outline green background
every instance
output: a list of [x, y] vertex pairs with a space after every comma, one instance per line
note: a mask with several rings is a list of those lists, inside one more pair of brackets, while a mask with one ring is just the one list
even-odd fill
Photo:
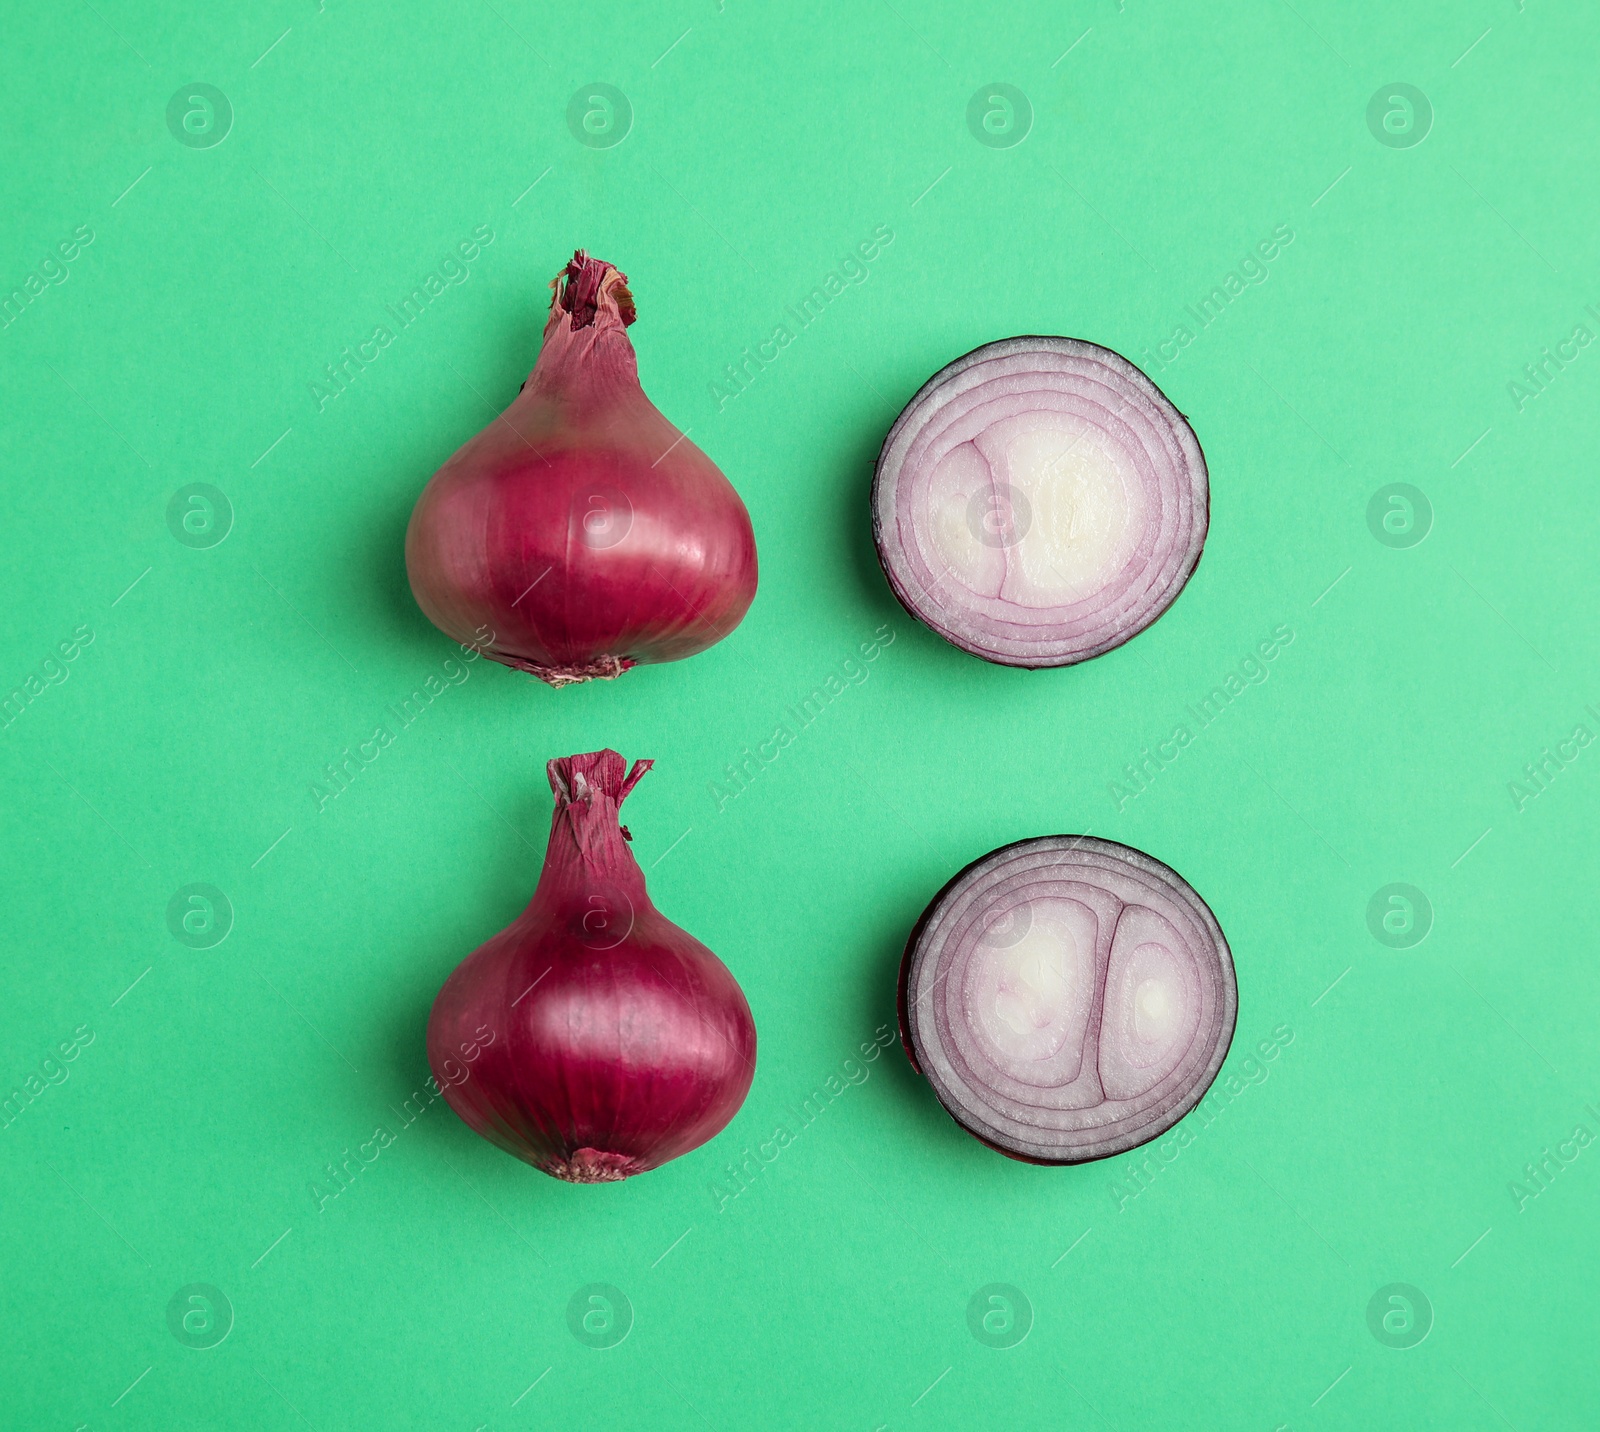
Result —
[[[1581, 752], [1521, 806], [1507, 787], [1600, 705], [1594, 474], [1600, 350], [1586, 349], [1520, 406], [1508, 386], [1598, 307], [1596, 14], [1566, 0], [1360, 3], [839, 4], [779, 15], [748, 0], [598, 9], [491, 3], [167, 5], [99, 0], [10, 15], [0, 91], [0, 286], [27, 294], [0, 336], [5, 543], [0, 687], [22, 684], [81, 623], [94, 637], [0, 735], [6, 805], [1, 1087], [43, 1090], [0, 1135], [4, 1425], [17, 1428], [1016, 1428], [1556, 1428], [1595, 1424], [1596, 1148], [1517, 1196], [1525, 1165], [1596, 1119], [1593, 812], [1600, 748]], [[1228, 1107], [1132, 1198], [1134, 1155], [1072, 1170], [1014, 1164], [961, 1135], [892, 1047], [736, 1199], [725, 1171], [891, 1019], [897, 955], [914, 916], [953, 871], [1004, 841], [1083, 829], [1151, 851], [1194, 883], [1231, 937], [1241, 992]], [[401, 536], [426, 477], [511, 397], [535, 357], [550, 277], [580, 243], [629, 272], [644, 386], [740, 488], [761, 544], [761, 592], [740, 629], [702, 657], [560, 692], [480, 661], [320, 811], [311, 786], [454, 651], [409, 598]], [[320, 1211], [311, 1186], [423, 1084], [425, 1016], [444, 976], [532, 892], [550, 815], [544, 760], [605, 745], [658, 762], [627, 808], [657, 904], [726, 959], [749, 995], [762, 1040], [755, 1087], [724, 1136], [622, 1186], [568, 1187], [498, 1153], [436, 1103]], [[866, 491], [881, 435], [929, 374], [979, 343], [1020, 332], [1080, 335], [1134, 356], [1192, 419], [1212, 468], [1211, 540], [1173, 611], [1134, 643], [1080, 668], [1029, 674], [980, 664], [926, 633], [893, 603], [870, 548]], [[480, 224], [494, 239], [413, 327], [320, 412], [309, 385]], [[1110, 786], [1280, 623], [1295, 633], [1269, 671], [1131, 801]], [[894, 235], [870, 269], [731, 401], [711, 385], [880, 224]], [[718, 806], [711, 784], [884, 625], [894, 640], [743, 794]], [[1279, 224], [1293, 241], [1163, 372], [1145, 356]], [[595, 1350], [568, 1331], [568, 1299], [591, 1282], [623, 1290], [634, 1321], [620, 1346]], [[997, 1350], [968, 1333], [967, 1302], [993, 1282], [1022, 1291], [1034, 1318], [1025, 1341]], [[223, 890], [234, 912], [224, 941], [194, 949], [169, 933], [168, 902], [195, 881]], [[1368, 1301], [1391, 1282], [1422, 1289], [1433, 1311], [1425, 1341], [1396, 1350], [1368, 1329]], [[1367, 902], [1392, 881], [1425, 891], [1433, 927], [1410, 949], [1373, 938]], [[1375, 540], [1367, 504], [1394, 481], [1427, 493], [1432, 530], [1404, 549]], [[580, 144], [567, 105], [592, 80], [617, 86], [632, 112], [620, 144]], [[176, 541], [167, 504], [192, 482], [220, 488], [233, 512], [215, 546]], [[1428, 96], [1432, 123], [1421, 144], [1380, 143], [1368, 100], [1397, 81]], [[192, 1283], [223, 1291], [225, 1340], [195, 1349], [169, 1331], [168, 1304]], [[179, 144], [166, 106], [204, 82], [229, 101], [222, 143]], [[978, 143], [966, 106], [997, 80], [1028, 97], [1001, 140]], [[80, 224], [94, 233], [59, 283], [24, 281]], [[1255, 1083], [1242, 1061], [1280, 1025], [1293, 1035]], [[92, 1037], [50, 1085], [40, 1064], [82, 1025]]]

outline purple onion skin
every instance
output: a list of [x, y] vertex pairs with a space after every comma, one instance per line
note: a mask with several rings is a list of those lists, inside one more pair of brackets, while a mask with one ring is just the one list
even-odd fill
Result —
[[[941, 1104], [956, 1125], [981, 1143], [1015, 1161], [1044, 1166], [1060, 1166], [1089, 1162], [1127, 1152], [1163, 1136], [1202, 1100], [1217, 1075], [1231, 1045], [1237, 1019], [1237, 992], [1231, 953], [1210, 909], [1176, 872], [1145, 853], [1119, 843], [1078, 836], [1034, 837], [995, 849], [966, 866], [942, 887], [912, 927], [902, 959], [897, 992], [897, 1011], [901, 1041], [913, 1070], [932, 1082]], [[1222, 1019], [1213, 1033], [1206, 1070], [1189, 1084], [1183, 1096], [1145, 1129], [1100, 1152], [1068, 1153], [1054, 1157], [1010, 1145], [973, 1126], [977, 1119], [931, 1077], [918, 1051], [919, 1040], [911, 1015], [911, 987], [920, 944], [932, 920], [939, 915], [948, 898], [979, 868], [1010, 852], [1057, 842], [1070, 842], [1073, 847], [1123, 853], [1146, 866], [1163, 872], [1189, 897], [1210, 928], [1222, 978]], [[1100, 1031], [1091, 1029], [1089, 1039], [1094, 1039]], [[1104, 969], [1100, 973], [1103, 997]]]
[[747, 509], [720, 469], [652, 404], [639, 384], [636, 355], [625, 330], [635, 317], [625, 274], [580, 252], [552, 285], [553, 301], [536, 367], [507, 410], [457, 451], [431, 479], [414, 509], [405, 542], [411, 588], [422, 610], [440, 630], [492, 658], [557, 685], [615, 676], [637, 664], [672, 661], [700, 652], [732, 632], [753, 602], [757, 584], [756, 547]]
[[428, 1060], [446, 1100], [469, 1127], [507, 1152], [557, 1178], [576, 1183], [612, 1182], [644, 1172], [694, 1149], [720, 1132], [741, 1106], [755, 1074], [756, 1031], [747, 1001], [735, 978], [710, 950], [656, 911], [618, 822], [618, 806], [651, 763], [640, 760], [626, 777], [623, 757], [609, 750], [549, 762], [556, 803], [546, 861], [532, 901], [517, 920], [466, 958], [446, 981], [433, 1006], [427, 1033]]
[[[1023, 335], [982, 345], [945, 366], [921, 387], [893, 424], [880, 451], [872, 486], [873, 534], [880, 563], [894, 596], [908, 614], [959, 649], [993, 664], [1025, 669], [1071, 666], [1117, 648], [1156, 622], [1178, 598], [1199, 564], [1209, 527], [1209, 479], [1204, 454], [1190, 424], [1152, 380], [1121, 354], [1085, 340], [1043, 335]], [[1054, 609], [1049, 618], [1017, 610], [1018, 630], [1006, 630], [991, 606], [977, 619], [962, 606], [971, 598], [925, 560], [936, 546], [925, 531], [934, 519], [917, 513], [888, 515], [894, 503], [905, 445], [936, 419], [943, 396], [983, 364], [1024, 361], [1041, 353], [1051, 362], [1065, 358], [1104, 368], [1101, 380], [1121, 386], [1107, 391], [1112, 426], [1134, 413], [1145, 416], [1144, 434], [1171, 459], [1166, 564], [1155, 567], [1130, 565], [1091, 597], [1140, 593], [1138, 607], [1113, 619], [1095, 618], [1082, 601]]]

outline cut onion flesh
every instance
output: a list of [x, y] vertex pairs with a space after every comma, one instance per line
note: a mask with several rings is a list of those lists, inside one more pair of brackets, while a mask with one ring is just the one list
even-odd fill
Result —
[[895, 595], [911, 614], [956, 646], [991, 662], [1022, 668], [1072, 665], [1115, 648], [1154, 622], [1174, 602], [1199, 560], [1207, 532], [1209, 499], [1205, 458], [1190, 425], [1154, 383], [1124, 357], [1090, 342], [1062, 337], [1018, 337], [986, 345], [951, 363], [925, 384], [893, 424], [880, 453], [873, 486], [874, 534], [881, 562]]
[[1231, 1042], [1238, 1009], [1232, 955], [1216, 918], [1198, 894], [1174, 871], [1141, 851], [1092, 837], [1049, 836], [1001, 847], [964, 869], [937, 895], [913, 930], [901, 965], [900, 1030], [909, 1055], [958, 1125], [1002, 1153], [1034, 1163], [1072, 1164], [1118, 1154], [1161, 1135], [1198, 1103], [1217, 1074]]

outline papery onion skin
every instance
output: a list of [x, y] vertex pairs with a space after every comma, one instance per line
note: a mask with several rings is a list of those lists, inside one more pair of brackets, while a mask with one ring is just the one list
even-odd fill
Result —
[[[1199, 564], [1209, 527], [1209, 477], [1203, 452], [1189, 422], [1151, 379], [1122, 355], [1086, 340], [1030, 334], [986, 344], [955, 360], [929, 379], [906, 406], [886, 436], [875, 470], [872, 497], [874, 543], [891, 590], [908, 613], [955, 646], [993, 664], [1033, 669], [1073, 665], [1112, 650], [1148, 627], [1172, 606]], [[939, 551], [929, 491], [937, 489], [939, 465], [957, 448], [970, 447], [987, 469], [997, 510], [1010, 519], [1015, 488], [1000, 479], [993, 456], [976, 445], [991, 429], [1040, 412], [1059, 422], [1082, 422], [1139, 473], [1138, 502], [1153, 504], [1129, 533], [1134, 548], [1113, 574], [1081, 595], [1054, 605], [1009, 601], [1002, 590], [1013, 579], [1020, 538], [972, 532], [985, 545], [1004, 550], [994, 558], [1003, 574], [1000, 591], [974, 593]], [[941, 450], [953, 430], [964, 435]]]
[[430, 480], [413, 511], [406, 538], [407, 569], [415, 599], [433, 624], [457, 640], [556, 686], [617, 675], [637, 664], [678, 660], [706, 649], [735, 629], [754, 599], [758, 575], [754, 535], [745, 504], [715, 464], [655, 408], [640, 387], [635, 353], [625, 330], [636, 315], [624, 273], [580, 251], [552, 284], [552, 305], [536, 367], [507, 410], [458, 450]]
[[757, 1036], [748, 1003], [734, 976], [709, 949], [656, 911], [618, 821], [618, 807], [652, 762], [637, 761], [630, 774], [618, 752], [606, 750], [549, 762], [556, 804], [545, 865], [531, 903], [517, 920], [470, 955], [448, 978], [435, 1001], [426, 1034], [429, 1063], [447, 1102], [472, 1129], [507, 1152], [557, 1178], [576, 1183], [612, 1182], [647, 1171], [702, 1144], [721, 1130], [738, 1110], [753, 1082]]
[[[923, 910], [908, 939], [900, 970], [898, 1012], [902, 1042], [913, 1069], [928, 1079], [946, 1112], [965, 1132], [1009, 1158], [1040, 1165], [1078, 1164], [1126, 1152], [1165, 1134], [1204, 1098], [1228, 1053], [1237, 1020], [1237, 986], [1231, 951], [1210, 907], [1175, 871], [1140, 850], [1087, 836], [1051, 836], [1025, 840], [991, 851], [955, 875]], [[1094, 1066], [1087, 1090], [1074, 1100], [1061, 1097], [1078, 1082], [1028, 1085], [1038, 1102], [1025, 1121], [1006, 1115], [1001, 1089], [1036, 1067], [1023, 1060], [984, 1071], [992, 1083], [974, 1078], [969, 1051], [950, 1061], [947, 1037], [938, 1028], [966, 1021], [963, 1038], [981, 1054], [983, 1038], [974, 1034], [976, 1002], [956, 971], [963, 954], [990, 942], [970, 925], [952, 945], [953, 921], [979, 919], [1039, 903], [1069, 904], [1086, 896], [1100, 906], [1081, 1060]], [[1204, 984], [1194, 1033], [1173, 1067], [1158, 1075], [1144, 1099], [1116, 1101], [1104, 1097], [1108, 979], [1113, 958], [1127, 971], [1134, 962], [1116, 948], [1119, 928], [1129, 910], [1162, 912], [1194, 940], [1194, 970]], [[1050, 870], [1050, 893], [1031, 901], [1007, 901], [1005, 891], [1033, 870]], [[1144, 1104], [1121, 1113], [1113, 1104]], [[968, 976], [974, 961], [969, 957], [960, 974]]]

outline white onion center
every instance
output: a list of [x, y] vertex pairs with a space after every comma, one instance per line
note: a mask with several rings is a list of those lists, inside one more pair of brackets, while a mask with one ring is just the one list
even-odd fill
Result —
[[1098, 428], [1046, 410], [1001, 423], [947, 453], [935, 469], [927, 494], [936, 553], [949, 575], [972, 593], [1046, 611], [1078, 601], [1105, 587], [1127, 563], [1145, 528], [1147, 502], [1128, 454]]
[[1045, 909], [1024, 911], [1019, 925], [1025, 932], [1007, 947], [982, 946], [983, 956], [973, 964], [974, 1009], [979, 1012], [983, 1035], [1002, 1057], [1024, 1063], [1054, 1059], [1065, 1047], [1073, 1059], [1080, 1057], [1093, 991], [1093, 946], [1074, 930], [1072, 911]]

